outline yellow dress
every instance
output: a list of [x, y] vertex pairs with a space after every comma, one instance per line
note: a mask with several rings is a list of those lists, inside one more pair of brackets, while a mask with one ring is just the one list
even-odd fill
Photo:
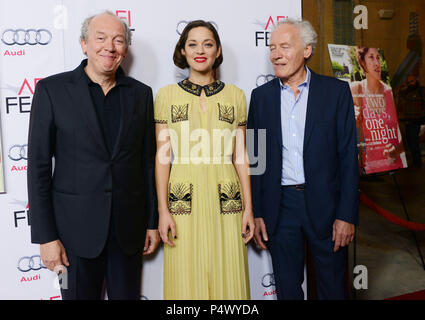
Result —
[[203, 87], [206, 95], [206, 112], [200, 106], [200, 96], [202, 88], [186, 79], [176, 84], [169, 85], [160, 89], [157, 94], [155, 102], [155, 123], [167, 123], [173, 157], [168, 187], [168, 206], [176, 224], [177, 237], [174, 247], [164, 245], [164, 299], [195, 299], [200, 300], [215, 299], [250, 299], [249, 276], [246, 246], [241, 235], [242, 227], [243, 199], [239, 179], [231, 158], [235, 148], [235, 133], [238, 126], [246, 126], [246, 99], [242, 90], [233, 85], [226, 85], [218, 80], [211, 84]]

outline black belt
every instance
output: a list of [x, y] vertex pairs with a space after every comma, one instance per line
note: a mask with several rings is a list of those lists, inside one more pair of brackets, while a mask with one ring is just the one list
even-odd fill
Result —
[[282, 185], [281, 187], [284, 189], [289, 188], [293, 188], [297, 190], [305, 190], [305, 184], [299, 184], [297, 185]]

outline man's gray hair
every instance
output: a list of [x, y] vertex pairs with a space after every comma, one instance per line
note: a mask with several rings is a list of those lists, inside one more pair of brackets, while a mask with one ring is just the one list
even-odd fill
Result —
[[317, 42], [317, 34], [315, 30], [309, 21], [305, 20], [286, 19], [286, 20], [279, 21], [276, 25], [275, 30], [278, 26], [288, 24], [295, 26], [298, 30], [301, 38], [303, 42], [304, 48], [311, 44], [312, 47], [312, 52], [310, 56], [306, 61], [307, 62], [310, 60], [314, 53]]
[[105, 11], [105, 12], [91, 16], [85, 19], [82, 24], [81, 31], [80, 40], [87, 42], [89, 34], [89, 25], [92, 20], [96, 17], [104, 14], [113, 16], [114, 17], [122, 23], [124, 30], [126, 47], [128, 47], [131, 45], [132, 35], [131, 31], [129, 27], [125, 21], [117, 17], [116, 15], [109, 11]]

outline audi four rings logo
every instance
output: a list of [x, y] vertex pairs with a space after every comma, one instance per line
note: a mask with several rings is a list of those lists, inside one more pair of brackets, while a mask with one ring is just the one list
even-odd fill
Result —
[[46, 266], [43, 265], [40, 255], [34, 255], [32, 256], [25, 256], [21, 258], [18, 262], [18, 266], [17, 267], [19, 271], [23, 272], [36, 271], [45, 268], [46, 270]]
[[268, 75], [259, 75], [256, 80], [256, 86], [258, 87], [274, 79], [275, 77], [275, 76], [271, 74], [266, 74]]
[[36, 44], [42, 45], [46, 45], [50, 43], [52, 39], [52, 34], [49, 30], [45, 29], [6, 29], [3, 33], [1, 39], [2, 42], [7, 45], [38, 45]]
[[27, 144], [23, 145], [12, 145], [14, 146], [10, 147], [8, 157], [12, 160], [14, 161], [27, 160], [28, 146]]
[[[192, 21], [183, 21], [185, 20], [178, 22], [176, 29], [177, 34], [180, 35], [181, 35], [183, 31], [187, 24], [188, 24]], [[218, 24], [213, 21], [207, 21], [210, 23], [214, 26], [217, 31], [218, 29]]]
[[275, 284], [274, 274], [272, 273], [267, 273], [269, 274], [265, 274], [262, 279], [262, 285], [267, 288], [271, 286], [274, 286]]

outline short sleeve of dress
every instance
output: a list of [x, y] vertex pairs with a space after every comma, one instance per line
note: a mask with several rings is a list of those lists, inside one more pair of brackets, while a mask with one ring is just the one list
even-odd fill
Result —
[[247, 106], [245, 93], [240, 89], [238, 89], [237, 98], [237, 120], [238, 126], [246, 126], [247, 120]]
[[165, 88], [161, 88], [157, 93], [155, 100], [154, 107], [154, 122], [157, 123], [163, 124], [167, 124], [167, 118], [168, 120], [167, 111], [166, 94], [166, 90], [163, 89]]

